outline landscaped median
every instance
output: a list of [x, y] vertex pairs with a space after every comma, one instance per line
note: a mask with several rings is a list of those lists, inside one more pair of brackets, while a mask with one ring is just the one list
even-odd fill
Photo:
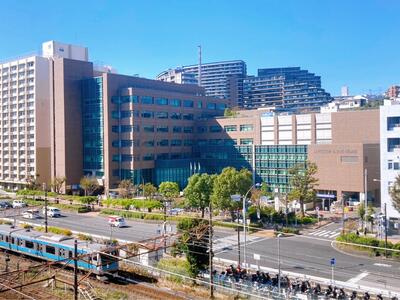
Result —
[[387, 257], [391, 258], [400, 259], [400, 242], [396, 243], [392, 243], [391, 241], [387, 241], [387, 247], [384, 240], [380, 240], [373, 237], [357, 235], [356, 233], [347, 233], [336, 238], [336, 247], [342, 250], [347, 251], [355, 251], [361, 254], [367, 254], [371, 256], [384, 256], [386, 252]]

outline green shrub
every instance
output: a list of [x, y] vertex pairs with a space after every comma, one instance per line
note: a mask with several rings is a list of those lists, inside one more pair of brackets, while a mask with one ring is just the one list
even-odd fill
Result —
[[[190, 266], [189, 262], [185, 259], [179, 258], [163, 258], [158, 262], [157, 267], [163, 270], [182, 275], [188, 277], [190, 277]], [[174, 282], [181, 283], [185, 280], [182, 277], [174, 275], [167, 275], [167, 279]]]
[[300, 233], [299, 229], [290, 227], [283, 227], [280, 231], [284, 233], [298, 234]]
[[0, 224], [8, 225], [12, 225], [13, 223], [10, 221], [0, 219]]
[[81, 196], [83, 197], [79, 197], [79, 202], [83, 204], [91, 204], [97, 201], [97, 197], [95, 196]]
[[[48, 232], [50, 232], [56, 234], [67, 236], [72, 236], [72, 234], [71, 230], [63, 228], [50, 226], [48, 228]], [[45, 227], [43, 226], [38, 226], [40, 227], [36, 227], [35, 230], [40, 231], [45, 231]]]
[[77, 212], [80, 213], [86, 213], [91, 211], [91, 208], [87, 206], [80, 206], [79, 208], [78, 206]]
[[89, 235], [81, 234], [81, 233], [77, 235], [78, 239], [86, 241], [93, 241], [93, 237]]
[[133, 207], [137, 209], [147, 209], [150, 211], [153, 209], [159, 209], [163, 207], [162, 203], [160, 201], [156, 200], [152, 200], [130, 199], [107, 199], [102, 201], [102, 204], [108, 207], [116, 208], [129, 209]]

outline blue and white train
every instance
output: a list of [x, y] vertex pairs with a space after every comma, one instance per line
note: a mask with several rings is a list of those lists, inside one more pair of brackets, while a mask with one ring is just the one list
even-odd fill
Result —
[[[71, 237], [52, 234], [46, 234], [32, 229], [28, 230], [14, 227], [7, 225], [0, 225], [0, 248], [49, 261], [55, 261], [66, 262], [73, 267], [74, 247], [74, 239]], [[81, 260], [78, 260], [78, 268], [84, 270], [89, 271], [101, 277], [118, 271], [119, 264], [117, 259], [118, 251], [114, 248], [99, 243], [78, 241], [78, 256], [85, 255]]]

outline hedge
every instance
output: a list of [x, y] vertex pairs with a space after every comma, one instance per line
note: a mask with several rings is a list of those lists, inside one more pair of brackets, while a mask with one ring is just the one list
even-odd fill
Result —
[[[373, 237], [358, 235], [355, 233], [347, 233], [336, 238], [337, 241], [350, 243], [369, 246], [385, 248], [385, 241], [377, 239]], [[353, 246], [358, 249], [369, 252], [377, 256], [385, 254], [385, 250], [370, 248], [363, 247], [359, 247]], [[389, 241], [388, 240], [387, 245], [388, 249], [400, 250], [400, 242], [395, 244]], [[400, 257], [400, 252], [394, 252], [387, 250], [388, 256], [393, 257]]]
[[[25, 196], [44, 196], [45, 194], [45, 192], [41, 190], [31, 190], [25, 189], [27, 190], [18, 190], [16, 193], [16, 195]], [[57, 195], [57, 194], [53, 192], [47, 192], [47, 196], [52, 197], [58, 196]]]
[[116, 208], [131, 209], [129, 208], [134, 207], [137, 209], [149, 209], [147, 210], [155, 209], [159, 209], [163, 207], [162, 203], [160, 201], [156, 200], [152, 200], [130, 199], [108, 199], [102, 201], [102, 204], [109, 208], [110, 207]]
[[[68, 236], [72, 236], [72, 234], [71, 230], [63, 228], [50, 226], [48, 228], [48, 232], [50, 232], [56, 234]], [[35, 230], [40, 231], [45, 231], [45, 227], [41, 226], [37, 227], [36, 226]]]
[[[133, 211], [120, 210], [108, 209], [102, 209], [101, 212], [102, 215], [115, 215], [123, 217], [129, 219], [133, 219], [154, 220], [158, 220], [163, 221], [164, 219], [164, 215], [159, 213], [148, 213]], [[171, 216], [167, 216], [167, 220], [172, 221], [178, 221], [182, 219], [181, 217]]]

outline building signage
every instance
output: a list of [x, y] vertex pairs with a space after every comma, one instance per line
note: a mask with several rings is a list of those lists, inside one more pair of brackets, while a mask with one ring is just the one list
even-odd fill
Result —
[[320, 198], [325, 198], [334, 199], [336, 196], [333, 194], [327, 194], [317, 193], [316, 196]]
[[313, 152], [319, 154], [357, 154], [358, 152], [357, 150], [353, 149], [332, 149], [334, 150], [328, 149], [317, 149]]

